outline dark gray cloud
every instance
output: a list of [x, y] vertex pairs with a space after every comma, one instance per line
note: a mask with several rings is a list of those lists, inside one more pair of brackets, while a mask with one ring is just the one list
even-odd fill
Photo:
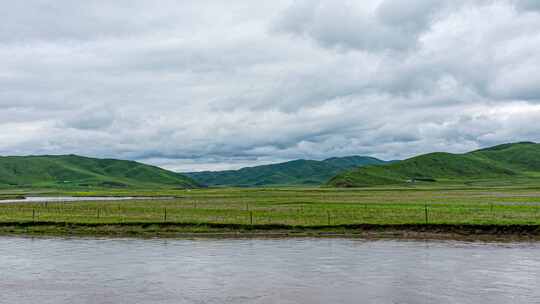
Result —
[[258, 2], [240, 0], [224, 1], [160, 1], [159, 5], [146, 1], [32, 1], [5, 3], [0, 14], [0, 154], [77, 153], [87, 155], [135, 159], [180, 170], [220, 169], [299, 158], [322, 158], [341, 155], [364, 154], [393, 159], [436, 150], [459, 152], [508, 141], [539, 140], [540, 84], [540, 14], [537, 1], [511, 0], [488, 1], [373, 0], [369, 1], [289, 0]]
[[527, 10], [540, 10], [540, 2], [536, 0], [516, 0], [515, 3], [519, 8]]

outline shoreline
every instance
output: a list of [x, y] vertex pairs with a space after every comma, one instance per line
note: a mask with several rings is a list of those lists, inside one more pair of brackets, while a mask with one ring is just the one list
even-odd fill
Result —
[[432, 240], [492, 241], [540, 241], [540, 225], [502, 225], [462, 224], [367, 224], [324, 226], [259, 225], [225, 224], [171, 223], [87, 223], [51, 222], [5, 222], [0, 224], [0, 236], [24, 236], [93, 237], [113, 237], [154, 238], [298, 238], [304, 237], [327, 238], [337, 237], [344, 238]]

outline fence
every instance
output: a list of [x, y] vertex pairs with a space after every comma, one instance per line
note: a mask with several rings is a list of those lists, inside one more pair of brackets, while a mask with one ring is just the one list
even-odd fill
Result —
[[316, 205], [307, 204], [291, 205], [264, 205], [253, 203], [239, 204], [235, 206], [224, 206], [193, 202], [189, 204], [169, 204], [161, 203], [154, 206], [150, 204], [143, 206], [127, 202], [120, 204], [94, 203], [89, 205], [69, 203], [53, 203], [6, 205], [0, 206], [0, 222], [28, 222], [33, 221], [87, 223], [161, 222], [178, 223], [203, 223], [254, 224], [282, 224], [306, 226], [357, 224], [406, 224], [457, 223], [540, 224], [540, 203], [521, 204], [509, 204], [489, 203], [475, 204], [435, 203], [413, 204], [368, 204], [360, 203], [343, 206], [338, 204]]

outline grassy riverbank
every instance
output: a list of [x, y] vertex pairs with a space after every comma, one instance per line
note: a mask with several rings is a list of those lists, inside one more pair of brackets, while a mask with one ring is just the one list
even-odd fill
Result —
[[266, 189], [210, 189], [194, 190], [138, 191], [46, 192], [47, 195], [165, 196], [170, 198], [160, 199], [106, 202], [48, 203], [32, 203], [0, 204], [0, 234], [37, 234], [124, 235], [157, 236], [205, 233], [218, 234], [282, 234], [286, 235], [305, 234], [319, 235], [330, 234], [356, 234], [394, 231], [403, 234], [420, 232], [469, 234], [522, 234], [533, 235], [540, 234], [540, 189], [535, 187], [506, 187], [500, 188], [384, 188], [349, 189], [301, 188]]
[[110, 237], [174, 238], [209, 237], [213, 238], [220, 237], [265, 237], [334, 237], [389, 238], [428, 239], [449, 239], [472, 240], [501, 241], [528, 240], [540, 240], [540, 225], [484, 225], [426, 224], [405, 224], [401, 225], [383, 224], [363, 224], [320, 226], [300, 226], [264, 224], [260, 225], [222, 224], [166, 223], [154, 223], [92, 224], [51, 222], [43, 222], [7, 223], [0, 223], [0, 235], [53, 236]]

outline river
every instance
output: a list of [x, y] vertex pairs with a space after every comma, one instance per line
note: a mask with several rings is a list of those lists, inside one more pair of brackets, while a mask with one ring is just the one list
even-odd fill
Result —
[[540, 243], [488, 243], [448, 241], [369, 240], [332, 238], [248, 239], [117, 239], [0, 237], [0, 303], [220, 303], [472, 303], [540, 303]]

